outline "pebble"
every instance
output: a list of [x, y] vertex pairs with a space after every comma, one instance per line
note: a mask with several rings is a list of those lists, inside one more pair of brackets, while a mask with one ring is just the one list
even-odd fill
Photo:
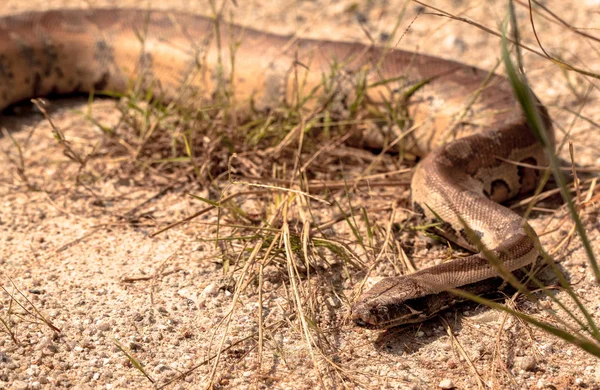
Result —
[[143, 346], [139, 343], [134, 341], [130, 341], [128, 346], [131, 351], [141, 351], [143, 350]]
[[32, 365], [31, 366], [27, 368], [26, 373], [29, 377], [31, 377], [39, 375], [40, 370], [38, 365]]
[[450, 341], [449, 341], [441, 344], [440, 348], [443, 350], [444, 350], [448, 351], [452, 349], [452, 345]]
[[158, 312], [164, 315], [167, 315], [168, 314], [168, 310], [164, 307], [163, 306], [159, 306], [157, 309]]
[[486, 310], [483, 312], [479, 314], [471, 316], [470, 319], [471, 320], [477, 323], [482, 324], [495, 322], [499, 321], [500, 317], [500, 311], [493, 310], [489, 309], [491, 310]]
[[109, 322], [105, 321], [99, 321], [97, 324], [97, 328], [101, 331], [106, 331], [110, 330], [111, 326]]
[[554, 345], [551, 343], [546, 343], [539, 346], [539, 350], [545, 355], [551, 354], [555, 352]]
[[213, 282], [209, 284], [204, 288], [203, 293], [204, 296], [214, 296], [218, 294], [218, 287], [216, 283], [214, 282]]
[[51, 339], [49, 337], [45, 337], [40, 340], [40, 341], [35, 347], [36, 350], [42, 350], [47, 347], [53, 344]]
[[28, 387], [28, 383], [20, 380], [15, 380], [12, 382], [12, 386], [11, 388], [15, 390], [27, 390], [29, 386]]
[[154, 371], [159, 373], [172, 370], [171, 367], [170, 367], [166, 365], [161, 363], [156, 366], [155, 365]]
[[536, 367], [536, 363], [537, 365], [536, 359], [532, 356], [526, 356], [521, 358], [518, 362], [518, 364], [519, 368], [525, 371], [533, 371]]
[[455, 387], [453, 381], [450, 379], [444, 379], [439, 383], [438, 387], [442, 389], [452, 389]]

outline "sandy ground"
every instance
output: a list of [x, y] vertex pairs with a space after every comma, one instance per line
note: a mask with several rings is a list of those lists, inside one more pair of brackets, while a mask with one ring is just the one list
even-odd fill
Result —
[[[154, 385], [135, 368], [123, 350], [136, 357], [158, 386], [212, 357], [225, 333], [225, 347], [212, 382], [216, 388], [306, 388], [325, 387], [427, 389], [453, 385], [457, 388], [524, 388], [539, 389], [600, 388], [600, 361], [583, 351], [499, 312], [471, 305], [462, 306], [420, 326], [386, 332], [357, 329], [347, 320], [347, 303], [322, 285], [337, 283], [348, 297], [365, 274], [358, 272], [348, 279], [343, 269], [333, 267], [300, 283], [313, 290], [315, 304], [321, 305], [319, 327], [324, 330], [309, 348], [292, 306], [288, 279], [275, 271], [265, 274], [263, 303], [266, 328], [261, 352], [257, 342], [257, 288], [246, 289], [228, 327], [222, 322], [234, 299], [226, 275], [239, 276], [239, 264], [226, 273], [223, 267], [225, 259], [234, 260], [242, 247], [214, 244], [216, 227], [196, 221], [153, 238], [149, 236], [158, 227], [185, 217], [206, 206], [175, 189], [156, 196], [177, 177], [128, 175], [115, 160], [97, 159], [90, 166], [91, 174], [105, 179], [75, 186], [78, 168], [70, 164], [52, 138], [48, 123], [36, 113], [2, 118], [2, 123], [24, 147], [27, 176], [43, 191], [29, 191], [14, 169], [15, 150], [9, 138], [0, 138], [0, 286], [0, 318], [14, 333], [0, 332], [0, 388], [149, 388]], [[322, 38], [368, 42], [365, 29], [376, 42], [390, 30], [406, 5], [400, 31], [407, 30], [398, 46], [492, 69], [499, 59], [500, 40], [471, 25], [426, 12], [416, 3], [397, 1], [266, 1], [228, 5], [237, 22], [274, 32]], [[600, 147], [597, 81], [566, 71], [528, 52], [525, 66], [536, 93], [549, 108], [561, 138], [568, 132], [578, 165], [600, 167]], [[570, 32], [557, 22], [538, 16], [535, 25], [547, 51], [580, 67], [598, 72], [598, 43]], [[597, 320], [600, 313], [600, 295], [579, 240], [575, 237], [556, 254], [587, 308]], [[48, 8], [129, 5], [177, 9], [203, 14], [211, 12], [206, 1], [164, 1], [159, 4], [133, 1], [5, 0], [0, 15]], [[98, 143], [98, 131], [84, 116], [85, 100], [55, 102], [52, 119], [79, 149], [89, 151]], [[439, 1], [430, 4], [496, 30], [505, 15], [505, 2], [467, 1]], [[585, 32], [596, 34], [600, 3], [590, 0], [573, 4], [557, 1], [544, 2], [556, 15]], [[531, 222], [539, 233], [556, 230], [541, 237], [545, 247], [555, 247], [573, 226], [559, 202], [549, 203], [550, 210], [536, 212]], [[208, 382], [213, 360], [170, 384], [169, 389], [199, 388]], [[118, 112], [111, 100], [93, 103], [93, 116], [108, 125], [118, 120]], [[590, 204], [582, 217], [597, 254], [598, 250], [597, 205]], [[541, 320], [554, 321], [540, 308], [559, 309], [545, 298], [539, 306], [519, 299], [519, 309]], [[516, 6], [527, 44], [535, 47], [525, 7]], [[425, 249], [417, 253], [417, 266], [426, 266], [429, 257]], [[140, 218], [135, 224], [121, 218], [133, 209]], [[392, 275], [392, 267], [377, 267], [374, 276]], [[245, 200], [241, 205], [251, 210], [261, 198]], [[216, 211], [203, 216], [203, 223], [217, 221]], [[39, 319], [43, 316], [61, 331], [57, 333]], [[557, 292], [557, 296], [567, 302], [566, 293]], [[560, 157], [570, 160], [566, 148]], [[393, 188], [386, 195], [398, 195]]]

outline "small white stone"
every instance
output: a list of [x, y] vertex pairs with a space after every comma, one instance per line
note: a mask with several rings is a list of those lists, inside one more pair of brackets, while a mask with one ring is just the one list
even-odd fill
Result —
[[213, 296], [217, 295], [219, 290], [217, 284], [214, 282], [212, 282], [204, 288], [203, 293], [203, 295], [208, 296]]
[[453, 381], [450, 379], [444, 379], [439, 383], [438, 387], [442, 389], [452, 389], [455, 387]]
[[38, 376], [40, 372], [39, 366], [35, 365], [32, 365], [27, 368], [26, 373], [29, 377]]
[[585, 372], [589, 374], [590, 373], [594, 372], [594, 367], [592, 366], [586, 366], [585, 368]]

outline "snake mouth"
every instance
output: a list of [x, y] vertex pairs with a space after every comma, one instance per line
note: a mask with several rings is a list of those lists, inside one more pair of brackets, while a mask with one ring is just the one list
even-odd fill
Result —
[[371, 329], [376, 329], [377, 325], [367, 319], [363, 316], [358, 313], [357, 312], [357, 311], [353, 309], [351, 313], [351, 319], [355, 325], [362, 328]]
[[355, 325], [359, 327], [372, 330], [383, 329], [387, 329], [412, 323], [417, 321], [410, 321], [410, 319], [403, 318], [401, 317], [392, 319], [384, 320], [380, 320], [375, 316], [371, 314], [361, 314], [360, 310], [353, 310], [352, 313], [351, 318]]
[[355, 325], [362, 328], [371, 329], [378, 329], [383, 328], [379, 324], [376, 317], [372, 315], [369, 311], [365, 311], [364, 309], [360, 307], [352, 307], [351, 318]]
[[407, 326], [426, 321], [434, 317], [440, 313], [436, 312], [425, 318], [421, 317], [415, 318], [416, 317], [408, 318], [398, 318], [391, 320], [374, 323], [368, 322], [361, 318], [353, 319], [354, 324], [359, 327], [371, 330], [382, 330], [389, 329], [397, 327]]
[[359, 327], [366, 329], [373, 330], [381, 329], [385, 329], [388, 327], [382, 325], [369, 323], [361, 319], [356, 319], [358, 320], [353, 320], [354, 324]]
[[401, 319], [397, 319], [378, 323], [371, 323], [366, 321], [361, 318], [353, 320], [354, 324], [359, 327], [371, 330], [383, 330], [401, 326], [405, 325], [409, 325], [419, 321], [406, 321]]

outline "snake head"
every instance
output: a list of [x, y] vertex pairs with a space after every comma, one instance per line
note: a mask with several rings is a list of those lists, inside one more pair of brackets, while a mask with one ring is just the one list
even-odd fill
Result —
[[388, 328], [401, 325], [424, 321], [438, 313], [430, 309], [430, 295], [426, 295], [425, 290], [416, 280], [410, 277], [394, 277], [384, 279], [377, 283], [352, 306], [351, 312], [351, 318], [357, 326], [372, 329]]
[[[457, 303], [466, 300], [464, 296], [456, 295], [439, 285], [424, 282], [423, 274], [416, 273], [411, 275], [390, 278], [386, 278], [377, 283], [354, 304], [351, 310], [351, 318], [357, 326], [372, 329], [382, 329], [424, 321]], [[496, 277], [461, 286], [459, 290], [474, 295], [480, 295], [495, 291], [505, 284], [503, 277]], [[514, 275], [519, 279], [523, 277], [524, 273], [518, 272]]]

